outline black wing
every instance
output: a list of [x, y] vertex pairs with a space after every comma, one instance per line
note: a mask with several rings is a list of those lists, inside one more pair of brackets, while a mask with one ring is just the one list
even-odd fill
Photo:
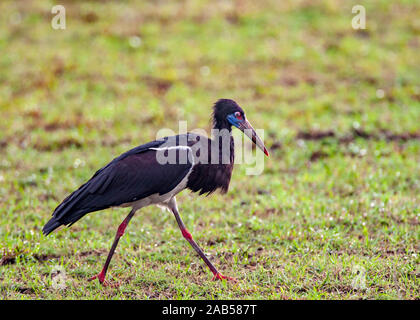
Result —
[[53, 218], [44, 226], [43, 230], [44, 234], [48, 234], [61, 225], [71, 225], [88, 213], [132, 202], [149, 196], [157, 193], [162, 195], [169, 192], [175, 188], [189, 172], [192, 166], [190, 159], [184, 164], [160, 164], [156, 156], [158, 151], [151, 148], [157, 148], [164, 142], [160, 141], [156, 141], [133, 149], [115, 159], [102, 169], [98, 170], [92, 178], [71, 194], [56, 208], [53, 214]]

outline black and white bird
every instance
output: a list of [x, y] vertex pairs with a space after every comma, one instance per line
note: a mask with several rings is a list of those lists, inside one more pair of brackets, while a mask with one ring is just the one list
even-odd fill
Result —
[[188, 133], [156, 140], [134, 148], [124, 153], [99, 170], [84, 184], [64, 199], [54, 211], [52, 217], [43, 228], [43, 232], [46, 236], [62, 225], [70, 226], [76, 222], [88, 213], [113, 207], [131, 207], [131, 211], [118, 228], [114, 241], [102, 271], [89, 280], [98, 279], [101, 284], [106, 284], [105, 279], [106, 273], [119, 240], [136, 211], [148, 205], [155, 205], [162, 206], [170, 210], [174, 215], [182, 234], [208, 266], [214, 275], [213, 279], [234, 279], [221, 275], [194, 240], [181, 219], [176, 202], [176, 195], [184, 189], [188, 189], [201, 195], [211, 193], [218, 189], [223, 193], [228, 192], [234, 161], [234, 142], [231, 134], [232, 126], [239, 128], [268, 156], [268, 152], [262, 141], [246, 118], [244, 111], [235, 101], [228, 99], [220, 99], [215, 104], [213, 110], [213, 139], [193, 133]]

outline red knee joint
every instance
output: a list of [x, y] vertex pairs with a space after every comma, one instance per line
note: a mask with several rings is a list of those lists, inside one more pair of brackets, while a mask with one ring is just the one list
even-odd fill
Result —
[[124, 220], [124, 222], [122, 222], [118, 228], [118, 229], [117, 233], [118, 237], [121, 237], [124, 233], [127, 226], [127, 224]]
[[192, 235], [189, 233], [187, 229], [182, 229], [181, 231], [184, 238], [188, 239], [192, 239]]

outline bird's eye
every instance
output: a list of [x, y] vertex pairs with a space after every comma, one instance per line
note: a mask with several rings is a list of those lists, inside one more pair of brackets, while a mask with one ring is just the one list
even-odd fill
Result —
[[240, 112], [235, 112], [235, 117], [238, 119], [242, 119], [242, 116]]

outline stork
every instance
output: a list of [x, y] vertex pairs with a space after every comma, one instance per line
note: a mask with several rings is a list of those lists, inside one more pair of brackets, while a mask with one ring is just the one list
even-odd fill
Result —
[[213, 280], [236, 280], [222, 275], [210, 261], [195, 241], [182, 220], [177, 207], [176, 195], [184, 189], [188, 189], [201, 195], [210, 194], [219, 188], [222, 193], [228, 192], [234, 161], [234, 142], [231, 134], [232, 126], [236, 127], [242, 131], [268, 156], [268, 152], [262, 141], [246, 118], [244, 111], [235, 101], [228, 99], [219, 99], [213, 107], [213, 128], [215, 132], [213, 139], [193, 133], [188, 133], [156, 140], [134, 148], [122, 154], [100, 169], [85, 183], [65, 198], [55, 209], [50, 220], [44, 225], [43, 232], [46, 236], [62, 225], [71, 226], [88, 213], [114, 207], [131, 207], [131, 211], [119, 226], [102, 271], [88, 280], [98, 279], [100, 283], [106, 285], [105, 277], [112, 258], [119, 241], [137, 210], [153, 204], [167, 208], [173, 213], [183, 236], [195, 250], [213, 273]]

